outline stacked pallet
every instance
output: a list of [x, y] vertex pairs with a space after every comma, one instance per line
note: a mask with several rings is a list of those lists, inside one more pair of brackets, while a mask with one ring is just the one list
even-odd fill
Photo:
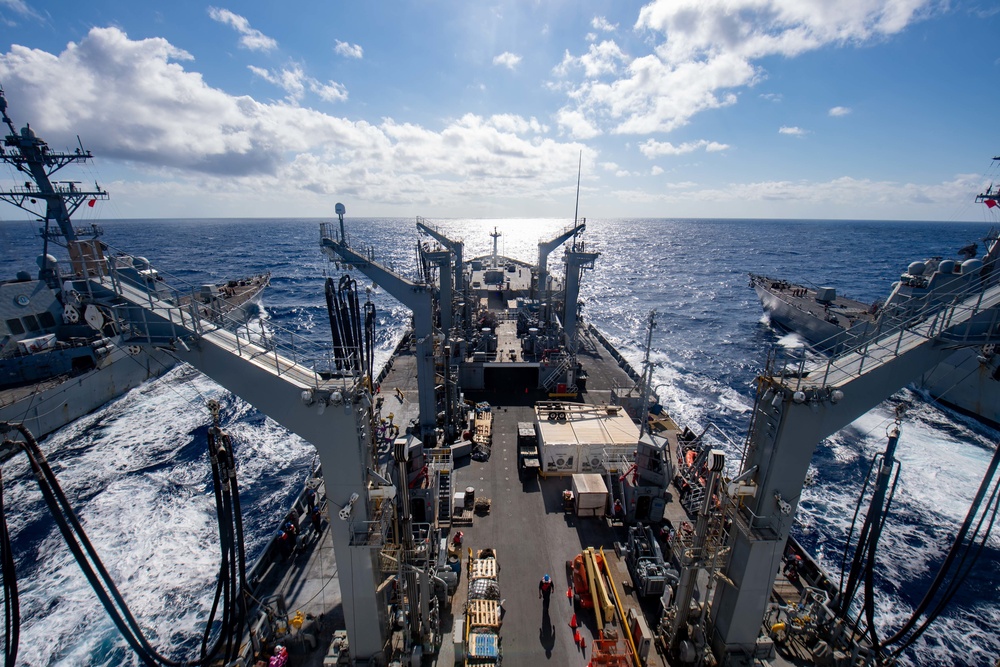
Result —
[[494, 549], [481, 549], [474, 556], [470, 548], [468, 564], [468, 591], [465, 624], [466, 639], [465, 662], [466, 667], [499, 666], [501, 659], [500, 635], [501, 617], [500, 596], [498, 576], [499, 568]]

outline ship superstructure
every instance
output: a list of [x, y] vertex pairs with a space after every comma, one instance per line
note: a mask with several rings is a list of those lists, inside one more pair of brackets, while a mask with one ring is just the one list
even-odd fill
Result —
[[[97, 202], [108, 199], [108, 193], [95, 183], [91, 188], [74, 181], [52, 180], [63, 168], [89, 161], [93, 155], [81, 145], [68, 153], [54, 150], [27, 125], [17, 131], [7, 112], [7, 99], [0, 89], [0, 113], [7, 130], [0, 158], [26, 179], [20, 184], [10, 184], [0, 192], [0, 199], [38, 218], [42, 250], [37, 260], [37, 275], [21, 269], [14, 279], [0, 282], [0, 420], [26, 424], [38, 439], [84, 415], [149, 379], [159, 376], [174, 365], [175, 359], [165, 350], [122, 344], [120, 332], [108, 310], [114, 304], [94, 302], [91, 292], [76, 287], [72, 282], [103, 271], [105, 262], [113, 261], [126, 279], [150, 291], [165, 290], [166, 276], [153, 271], [145, 259], [122, 254], [112, 257], [107, 245], [100, 240], [102, 226], [74, 227], [71, 217], [82, 206], [93, 207]], [[182, 297], [221, 317], [238, 318], [268, 283], [268, 276], [262, 275], [215, 285], [197, 286]], [[68, 255], [68, 267], [53, 254], [59, 247]]]

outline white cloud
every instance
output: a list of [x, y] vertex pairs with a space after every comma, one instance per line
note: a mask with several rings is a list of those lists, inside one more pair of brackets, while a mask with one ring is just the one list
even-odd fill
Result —
[[582, 68], [585, 76], [590, 80], [608, 74], [615, 74], [620, 70], [620, 65], [629, 59], [614, 41], [607, 40], [598, 44], [591, 44], [587, 53], [576, 58], [566, 51], [563, 60], [554, 70], [557, 75], [566, 76], [572, 68]]
[[663, 174], [664, 172], [663, 168], [657, 165], [655, 165], [651, 168], [650, 173], [653, 176], [657, 176]]
[[341, 84], [331, 81], [324, 84], [313, 78], [306, 75], [302, 69], [297, 65], [276, 72], [250, 65], [248, 69], [257, 76], [283, 89], [287, 94], [288, 100], [296, 103], [302, 100], [307, 89], [327, 101], [334, 102], [345, 101], [348, 97], [347, 89]]
[[778, 129], [779, 134], [802, 137], [808, 132], [801, 128], [794, 126], [783, 126]]
[[[384, 118], [378, 125], [327, 114], [286, 100], [267, 104], [246, 96], [235, 96], [208, 85], [199, 73], [184, 69], [191, 56], [163, 39], [132, 40], [118, 28], [94, 28], [80, 41], [55, 54], [16, 45], [0, 55], [0, 73], [16, 122], [28, 121], [51, 145], [75, 145], [78, 133], [102, 162], [126, 164], [139, 182], [153, 172], [164, 189], [185, 187], [193, 193], [226, 193], [256, 202], [264, 189], [279, 198], [323, 201], [334, 193], [377, 207], [428, 205], [440, 210], [450, 205], [466, 210], [487, 200], [508, 202], [516, 208], [526, 199], [548, 202], [556, 195], [572, 196], [576, 181], [565, 174], [574, 173], [579, 154], [593, 171], [597, 153], [579, 142], [555, 140], [547, 136], [548, 128], [536, 119], [507, 114], [487, 117], [468, 114], [434, 129]], [[291, 66], [281, 71], [253, 70], [255, 74], [282, 87], [293, 98], [309, 90], [337, 95], [337, 84], [320, 84]], [[115, 190], [142, 194], [142, 185], [128, 181]]]
[[208, 11], [211, 18], [216, 21], [230, 26], [241, 34], [240, 45], [251, 50], [268, 51], [277, 47], [277, 41], [265, 35], [258, 30], [251, 28], [247, 19], [226, 9], [214, 7], [209, 7]]
[[335, 40], [335, 44], [334, 51], [339, 55], [350, 58], [359, 59], [363, 58], [363, 50], [360, 45], [352, 44], [338, 40]]
[[707, 152], [720, 152], [729, 148], [729, 145], [704, 140], [700, 140], [693, 142], [687, 142], [676, 146], [669, 142], [660, 142], [650, 139], [639, 146], [640, 152], [646, 157], [651, 159], [665, 155], [679, 155], [691, 153], [703, 149]]
[[[38, 20], [44, 20], [42, 16], [35, 11], [22, 0], [0, 0], [0, 8], [6, 8], [12, 11], [16, 14], [23, 17]], [[0, 21], [12, 26], [17, 24], [9, 20], [4, 19], [3, 14], [0, 14]]]
[[582, 112], [564, 108], [557, 113], [557, 121], [558, 125], [567, 131], [572, 138], [585, 140], [598, 136], [602, 133], [599, 128], [586, 118]]
[[616, 172], [621, 168], [618, 164], [612, 161], [607, 161], [605, 162], [601, 162], [599, 165], [603, 170], [611, 172]]
[[606, 32], [613, 32], [618, 29], [618, 24], [612, 24], [603, 16], [595, 16], [591, 22], [591, 27], [596, 30], [600, 30]]
[[695, 114], [737, 103], [737, 90], [755, 85], [767, 75], [756, 62], [771, 56], [793, 57], [822, 47], [862, 44], [894, 34], [921, 18], [933, 0], [859, 0], [837, 3], [826, 0], [653, 0], [641, 8], [634, 29], [648, 32], [653, 45], [649, 53], [609, 60], [595, 58], [591, 44], [586, 55], [576, 56], [568, 53], [554, 74], [566, 77], [574, 64], [584, 65], [584, 58], [591, 56], [592, 66], [584, 69], [584, 78], [565, 88], [572, 105], [590, 118], [592, 123], [613, 133], [645, 134], [653, 132], [667, 132], [687, 124]]
[[315, 93], [321, 98], [329, 102], [339, 102], [348, 100], [348, 94], [345, 86], [337, 82], [329, 81], [324, 84], [312, 79], [309, 82], [310, 90]]
[[850, 114], [852, 110], [850, 108], [841, 106], [837, 106], [832, 108], [828, 112], [830, 116], [834, 117], [838, 117], [843, 116]]
[[493, 65], [500, 65], [506, 67], [513, 71], [522, 60], [521, 56], [515, 54], [510, 52], [505, 52], [493, 58]]

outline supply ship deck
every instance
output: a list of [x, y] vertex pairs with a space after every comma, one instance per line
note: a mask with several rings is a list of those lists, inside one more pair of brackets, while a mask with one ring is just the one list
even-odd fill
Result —
[[[441, 535], [464, 534], [459, 585], [441, 620], [442, 642], [438, 656], [424, 656], [423, 665], [458, 665], [453, 635], [466, 603], [465, 590], [469, 549], [491, 548], [497, 551], [502, 594], [501, 635], [504, 662], [509, 665], [549, 664], [555, 666], [588, 664], [597, 630], [593, 612], [578, 612], [567, 591], [573, 586], [569, 562], [588, 546], [603, 551], [613, 575], [611, 579], [626, 613], [633, 609], [655, 633], [663, 614], [659, 598], [638, 599], [623, 555], [615, 549], [626, 540], [627, 524], [611, 516], [579, 517], [564, 502], [564, 492], [571, 490], [571, 475], [525, 476], [518, 468], [518, 424], [536, 421], [535, 403], [552, 400], [547, 394], [502, 384], [466, 394], [468, 400], [489, 403], [493, 411], [492, 444], [488, 461], [477, 461], [466, 455], [455, 460], [452, 486], [457, 491], [472, 489], [476, 499], [489, 502], [489, 512], [470, 512], [464, 521], [457, 517], [438, 527]], [[278, 567], [265, 588], [283, 596], [289, 616], [301, 610], [308, 620], [301, 630], [312, 637], [305, 641], [294, 632], [283, 640], [291, 653], [291, 664], [315, 667], [334, 664], [333, 633], [344, 624], [332, 545], [326, 530], [317, 538], [306, 530], [306, 546], [288, 569]], [[614, 390], [634, 387], [639, 376], [595, 330], [582, 330], [579, 357], [587, 374], [587, 387], [574, 402], [582, 405], [607, 406]], [[383, 415], [392, 413], [397, 423], [408, 424], [418, 414], [415, 350], [404, 342], [390, 361], [380, 385]], [[676, 527], [693, 520], [679, 501], [678, 488], [668, 486], [663, 525]], [[786, 605], [799, 603], [802, 588], [779, 574], [771, 601]], [[664, 414], [657, 422], [662, 429], [653, 439], [665, 445], [676, 460], [678, 430]], [[547, 608], [539, 598], [537, 585], [544, 573], [552, 575], [556, 588]], [[670, 665], [664, 647], [653, 643], [644, 665]], [[813, 664], [805, 652], [799, 661], [777, 656], [771, 664]], [[584, 646], [576, 644], [571, 621], [576, 615]], [[669, 563], [670, 546], [664, 537], [660, 542]], [[617, 619], [611, 628], [622, 631]], [[699, 582], [702, 591], [706, 583], [704, 575]]]

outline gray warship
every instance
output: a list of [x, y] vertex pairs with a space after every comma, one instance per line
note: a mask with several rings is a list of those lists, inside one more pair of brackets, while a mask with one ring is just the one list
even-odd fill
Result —
[[[80, 208], [108, 198], [108, 193], [97, 185], [82, 188], [78, 181], [52, 181], [54, 174], [69, 165], [90, 160], [93, 155], [81, 146], [71, 152], [54, 151], [27, 125], [18, 132], [7, 113], [7, 100], [0, 88], [0, 113], [7, 130], [0, 159], [26, 178], [23, 184], [0, 191], [0, 199], [37, 217], [42, 248], [35, 275], [22, 268], [14, 278], [0, 282], [0, 421], [24, 423], [38, 439], [89, 413], [149, 379], [160, 376], [177, 362], [166, 350], [122, 344], [122, 333], [106, 310], [115, 304], [98, 305], [69, 286], [71, 280], [108, 259], [109, 248], [97, 238], [104, 232], [99, 225], [75, 228], [70, 217]], [[266, 274], [210, 285], [199, 285], [180, 298], [213, 311], [215, 317], [233, 317], [253, 309], [257, 297], [270, 281]], [[155, 272], [144, 258], [119, 253], [112, 259], [121, 270], [123, 279], [152, 292], [162, 291], [165, 276]], [[68, 250], [68, 266], [53, 255], [57, 247]]]
[[[464, 244], [420, 217], [415, 271], [396, 270], [348, 233], [340, 203], [336, 221], [320, 223], [319, 248], [344, 275], [326, 282], [331, 355], [323, 367], [296, 345], [294, 332], [274, 329], [263, 337], [246, 325], [225, 327], [211, 311], [129, 278], [136, 268], [99, 256], [63, 286], [107, 308], [126, 345], [167, 350], [315, 446], [321, 465], [259, 561], [245, 568], [233, 447], [214, 414], [209, 434], [224, 557], [216, 600], [222, 617], [208, 623], [200, 653], [186, 664], [267, 665], [577, 665], [748, 665], [771, 664], [873, 665], [896, 659], [933, 619], [919, 610], [889, 638], [877, 635], [872, 616], [871, 571], [893, 486], [897, 430], [872, 464], [871, 495], [843, 581], [835, 585], [789, 537], [812, 455], [817, 444], [962, 347], [994, 343], [1000, 311], [1000, 285], [958, 277], [948, 295], [882, 319], [880, 330], [823, 361], [779, 349], [772, 352], [758, 378], [746, 440], [734, 443], [710, 425], [698, 432], [678, 426], [655, 396], [650, 348], [657, 315], [649, 313], [644, 362], [637, 370], [582, 316], [579, 299], [582, 276], [597, 267], [600, 251], [582, 238], [587, 223], [576, 219], [554, 238], [539, 242], [537, 263], [501, 256], [494, 229], [492, 252], [467, 259]], [[357, 284], [359, 273], [411, 310], [412, 326], [382, 370], [373, 368], [374, 307]], [[78, 558], [109, 614], [144, 664], [164, 664], [94, 558]], [[976, 544], [965, 526], [927, 594], [933, 597]], [[4, 441], [4, 457], [24, 451], [44, 470], [34, 438], [21, 426]], [[549, 255], [562, 246], [561, 276], [549, 271]], [[986, 490], [1000, 461], [999, 453], [982, 482]], [[970, 511], [974, 517], [986, 493], [979, 493]], [[4, 585], [13, 580], [4, 559]]]
[[[884, 302], [864, 303], [838, 294], [835, 287], [796, 284], [783, 279], [750, 273], [750, 286], [754, 289], [769, 320], [782, 329], [799, 335], [821, 352], [835, 354], [879, 335], [885, 323], [917, 315], [922, 311], [931, 312], [971, 285], [990, 286], [997, 283], [1000, 237], [994, 228], [982, 241], [986, 250], [982, 257], [976, 257], [978, 246], [975, 242], [960, 249], [955, 259], [937, 257], [911, 262], [892, 286]], [[939, 364], [921, 374], [914, 384], [939, 402], [994, 425], [1000, 424], [1000, 359], [992, 342], [979, 346], [961, 347]], [[977, 202], [996, 202], [1000, 195], [992, 187], [977, 196]]]

